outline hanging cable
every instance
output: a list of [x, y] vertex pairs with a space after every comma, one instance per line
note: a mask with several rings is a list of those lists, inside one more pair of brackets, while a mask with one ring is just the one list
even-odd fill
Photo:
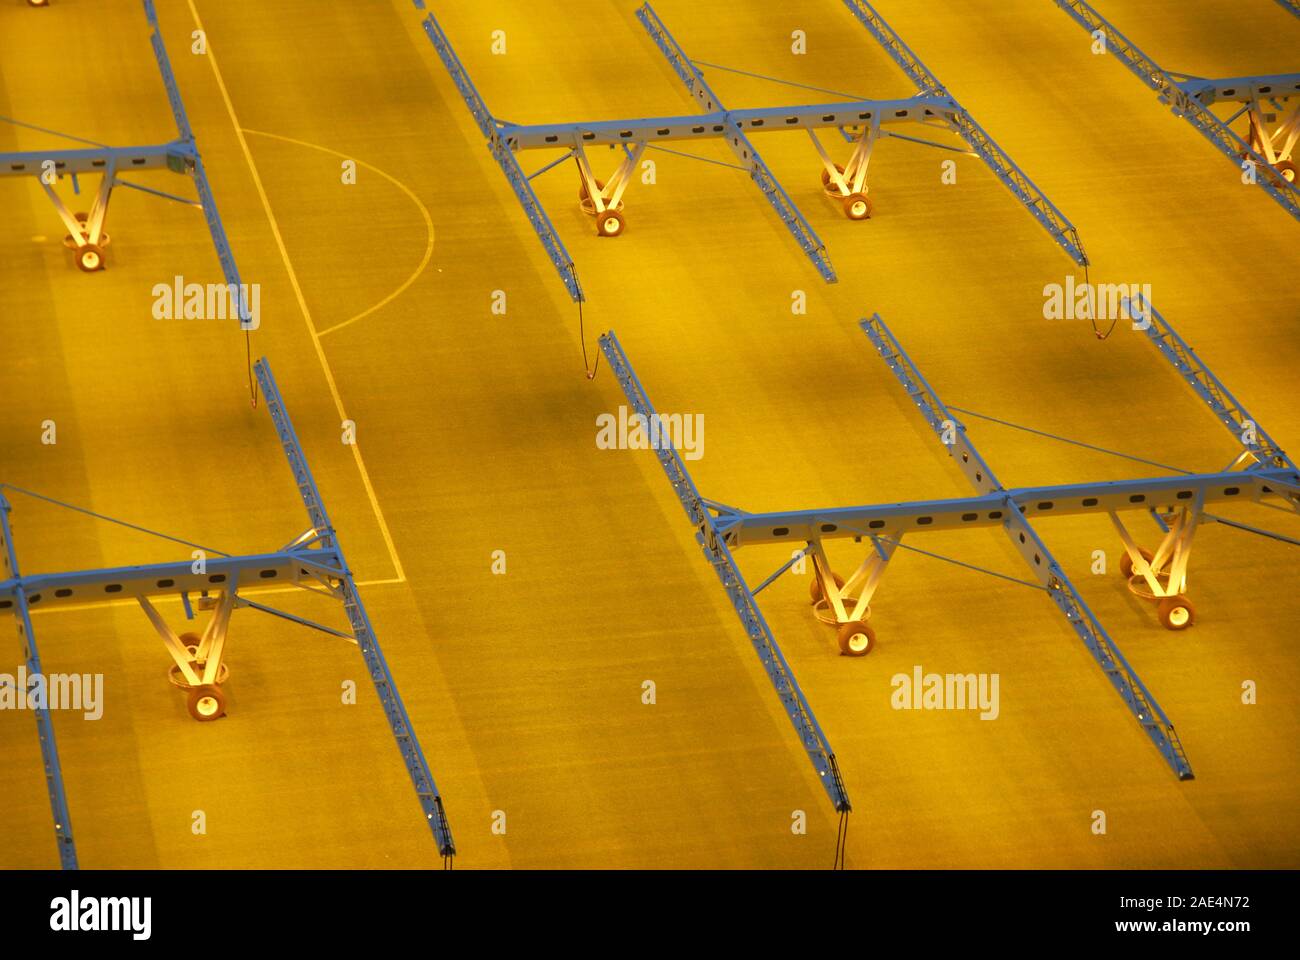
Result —
[[569, 268], [573, 275], [575, 286], [579, 292], [577, 300], [580, 326], [580, 341], [585, 375], [587, 380], [593, 380], [599, 368], [600, 354], [596, 353], [596, 360], [594, 365], [590, 364], [586, 350], [585, 333], [585, 324], [583, 312], [583, 304], [584, 300], [575, 265], [570, 263]]
[[252, 358], [251, 343], [251, 331], [245, 329], [246, 343], [246, 358], [251, 404], [252, 408], [256, 409], [258, 405], [258, 388], [254, 373], [254, 367]]
[[840, 812], [837, 836], [835, 859], [833, 870], [845, 870], [845, 863], [847, 842], [848, 822], [849, 811], [845, 810]]
[[1089, 263], [1085, 260], [1084, 266], [1085, 280], [1085, 287], [1088, 291], [1088, 295], [1091, 301], [1090, 321], [1094, 334], [1098, 340], [1105, 341], [1114, 332], [1119, 316], [1112, 318], [1110, 326], [1104, 334], [1100, 330], [1097, 325], [1096, 312], [1098, 300], [1093, 290], [1090, 282]]

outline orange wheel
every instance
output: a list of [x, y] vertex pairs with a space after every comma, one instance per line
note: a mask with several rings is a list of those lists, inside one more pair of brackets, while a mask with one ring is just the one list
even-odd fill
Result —
[[1158, 614], [1161, 624], [1167, 629], [1176, 631], [1185, 629], [1193, 624], [1195, 620], [1195, 613], [1194, 608], [1188, 599], [1183, 596], [1161, 598], [1158, 605]]
[[78, 267], [84, 272], [96, 272], [104, 268], [103, 250], [96, 244], [87, 244], [77, 249], [76, 257]]
[[[587, 214], [594, 216], [596, 212], [594, 203], [589, 194], [585, 180], [581, 180], [578, 193], [578, 197], [582, 211]], [[597, 178], [596, 182], [599, 190], [603, 190], [606, 182]]]
[[[1120, 570], [1124, 579], [1128, 580], [1136, 574], [1132, 558], [1126, 549], [1121, 556], [1120, 561]], [[1143, 548], [1139, 548], [1140, 553], [1149, 565], [1154, 557], [1152, 552]]]
[[873, 629], [863, 621], [853, 621], [840, 625], [838, 638], [841, 654], [845, 656], [861, 657], [869, 654], [874, 647], [876, 637]]
[[191, 716], [196, 720], [203, 722], [214, 721], [225, 715], [225, 700], [220, 688], [214, 685], [202, 685], [190, 689], [187, 699], [187, 707]]
[[[820, 578], [814, 573], [810, 587], [810, 593], [811, 601], [814, 605], [823, 599], [823, 592]], [[832, 573], [832, 576], [838, 588], [843, 588], [845, 581], [840, 575]]]
[[[821, 180], [823, 188], [830, 195], [836, 197], [840, 196], [838, 186], [832, 183], [830, 172], [823, 167], [821, 174]], [[836, 171], [843, 176], [845, 169], [841, 164], [835, 164]]]
[[870, 218], [873, 209], [871, 200], [863, 193], [853, 193], [843, 199], [843, 208], [846, 215], [851, 221], [860, 221]]
[[1297, 167], [1296, 163], [1290, 160], [1283, 160], [1278, 162], [1273, 166], [1283, 180], [1288, 184], [1295, 185], [1297, 182]]
[[622, 234], [624, 227], [624, 219], [620, 212], [610, 207], [597, 215], [597, 232], [600, 237], [616, 237]]

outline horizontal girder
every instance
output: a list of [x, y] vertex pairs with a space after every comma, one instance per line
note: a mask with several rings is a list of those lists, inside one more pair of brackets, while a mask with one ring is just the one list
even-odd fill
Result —
[[1300, 487], [1300, 475], [1292, 470], [1258, 470], [1019, 488], [964, 498], [772, 513], [724, 513], [717, 521], [731, 547], [778, 542], [803, 543], [814, 539], [855, 538], [895, 529], [910, 534], [917, 531], [1002, 526], [1013, 510], [1027, 517], [1050, 515], [1072, 515], [1170, 507], [1194, 502], [1198, 493], [1204, 495], [1204, 502], [1257, 501], [1268, 495], [1285, 496]]
[[192, 166], [195, 154], [191, 145], [180, 141], [165, 144], [131, 147], [86, 148], [0, 153], [0, 176], [22, 176], [41, 175], [47, 171], [49, 162], [53, 161], [53, 169], [58, 175], [100, 173], [105, 172], [111, 163], [118, 174], [131, 170], [168, 168], [181, 173]]
[[[671, 446], [661, 446], [654, 450], [690, 521], [697, 528], [697, 540], [723, 586], [824, 788], [837, 811], [848, 812], [851, 806], [833, 751], [760, 609], [724, 538], [720, 536], [707, 503], [700, 495], [679, 454]], [[612, 330], [599, 338], [600, 346], [630, 405], [647, 420], [656, 416], [654, 408]]]
[[905, 99], [882, 101], [867, 100], [825, 104], [718, 111], [700, 115], [537, 125], [503, 125], [500, 133], [512, 150], [625, 143], [724, 138], [733, 130], [760, 132], [790, 129], [811, 129], [869, 124], [878, 118], [880, 123], [917, 122], [951, 116], [953, 107], [938, 97], [917, 96]]
[[1178, 86], [1191, 96], [1195, 97], [1206, 105], [1219, 101], [1246, 103], [1263, 99], [1284, 99], [1300, 96], [1300, 73], [1261, 76], [1254, 76], [1219, 79], [1206, 79], [1194, 78], [1179, 82]]
[[202, 560], [202, 572], [194, 572], [198, 561], [191, 560], [120, 568], [32, 575], [0, 581], [0, 610], [10, 609], [20, 587], [26, 592], [28, 604], [34, 609], [51, 606], [204, 591], [229, 591], [252, 586], [280, 583], [320, 585], [320, 578], [342, 577], [341, 558], [336, 550], [326, 549], [293, 551], [237, 557], [219, 557]]

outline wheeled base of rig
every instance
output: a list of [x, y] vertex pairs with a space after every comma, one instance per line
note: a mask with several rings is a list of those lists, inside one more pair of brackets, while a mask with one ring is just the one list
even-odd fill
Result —
[[856, 657], [866, 656], [875, 648], [876, 633], [869, 623], [870, 603], [888, 563], [898, 546], [900, 536], [870, 537], [873, 549], [847, 581], [832, 571], [820, 540], [812, 541], [807, 549], [813, 560], [813, 577], [810, 587], [810, 598], [817, 620], [837, 628], [837, 639], [841, 655]]
[[175, 686], [186, 691], [188, 713], [198, 722], [214, 721], [226, 715], [226, 701], [222, 686], [229, 677], [229, 668], [223, 661], [224, 648], [231, 614], [235, 606], [235, 593], [221, 592], [217, 597], [202, 596], [197, 605], [200, 610], [212, 610], [212, 616], [201, 635], [190, 632], [177, 635], [146, 597], [138, 598], [140, 605], [161, 637], [174, 664], [169, 670], [169, 680]]
[[585, 151], [580, 147], [574, 149], [573, 154], [579, 170], [580, 183], [578, 197], [582, 212], [594, 218], [597, 235], [603, 237], [618, 237], [624, 232], [623, 203], [622, 196], [630, 182], [635, 168], [646, 148], [646, 142], [637, 142], [630, 149], [624, 144], [624, 157], [608, 181], [595, 178]]
[[1201, 504], [1197, 503], [1165, 515], [1151, 514], [1166, 533], [1154, 552], [1138, 546], [1116, 514], [1111, 512], [1110, 517], [1120, 535], [1125, 551], [1120, 561], [1120, 571], [1133, 595], [1156, 604], [1159, 621], [1166, 629], [1178, 631], [1190, 627], [1195, 621], [1195, 609], [1187, 596], [1187, 570], [1193, 537], [1201, 515]]

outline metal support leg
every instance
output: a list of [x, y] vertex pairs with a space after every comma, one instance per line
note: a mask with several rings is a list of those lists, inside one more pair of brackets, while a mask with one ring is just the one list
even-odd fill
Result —
[[1160, 622], [1169, 630], [1183, 630], [1195, 622], [1195, 609], [1187, 598], [1187, 573], [1194, 534], [1203, 513], [1203, 495], [1198, 495], [1193, 505], [1179, 507], [1154, 553], [1140, 548], [1116, 513], [1109, 514], [1127, 552], [1121, 563], [1121, 572], [1128, 582], [1129, 589], [1137, 596], [1156, 603]]
[[177, 636], [146, 596], [137, 598], [142, 609], [162, 639], [175, 664], [169, 672], [169, 678], [174, 685], [187, 691], [187, 709], [195, 720], [206, 721], [218, 719], [225, 714], [225, 700], [220, 688], [229, 676], [229, 670], [223, 661], [224, 647], [228, 631], [230, 616], [237, 603], [236, 592], [233, 587], [217, 596], [212, 616], [201, 636], [190, 633]]
[[853, 574], [843, 582], [835, 575], [819, 538], [812, 540], [807, 551], [813, 561], [815, 578], [810, 592], [815, 615], [821, 622], [837, 627], [841, 654], [849, 656], [864, 656], [874, 648], [876, 634], [867, 622], [870, 617], [870, 602], [887, 566], [901, 539], [901, 531], [891, 531], [884, 536], [873, 536], [871, 551]]
[[868, 196], [867, 173], [874, 145], [880, 135], [880, 119], [877, 113], [858, 138], [847, 163], [842, 166], [834, 162], [811, 127], [807, 131], [823, 162], [822, 184], [825, 194], [842, 205], [845, 215], [851, 220], [861, 220], [869, 218], [872, 212], [872, 204]]
[[1248, 112], [1250, 146], [1257, 153], [1264, 157], [1272, 166], [1285, 184], [1294, 185], [1297, 181], [1297, 165], [1294, 159], [1294, 149], [1300, 137], [1300, 101], [1270, 133], [1269, 127], [1277, 121], [1277, 113], [1265, 110], [1263, 102], [1256, 100], [1250, 104]]
[[625, 146], [625, 156], [607, 182], [595, 177], [585, 151], [581, 146], [575, 146], [574, 155], [579, 169], [580, 181], [579, 199], [582, 211], [595, 218], [598, 236], [612, 237], [621, 235], [624, 227], [622, 195], [629, 184], [646, 146], [646, 142], [636, 142], [630, 150]]
[[78, 267], [85, 272], [95, 272], [104, 268], [104, 250], [110, 239], [104, 228], [109, 203], [115, 183], [115, 162], [110, 159], [101, 178], [99, 187], [91, 208], [84, 221], [69, 211], [62, 199], [42, 175], [39, 180], [60, 218], [69, 231], [65, 244], [75, 251]]

